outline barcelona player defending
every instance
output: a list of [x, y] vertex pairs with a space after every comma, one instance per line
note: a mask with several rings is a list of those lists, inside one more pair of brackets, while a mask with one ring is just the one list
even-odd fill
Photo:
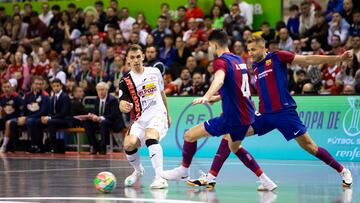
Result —
[[[297, 105], [287, 89], [288, 85], [287, 76], [287, 64], [303, 64], [305, 65], [314, 64], [335, 63], [352, 59], [352, 55], [347, 52], [340, 56], [332, 56], [312, 55], [306, 56], [298, 55], [285, 51], [266, 52], [264, 39], [254, 35], [248, 42], [248, 49], [250, 57], [254, 60], [253, 66], [259, 98], [259, 113], [255, 117], [255, 121], [249, 129], [247, 135], [257, 134], [261, 136], [277, 128], [283, 135], [287, 141], [295, 139], [302, 148], [322, 161], [337, 171], [342, 176], [342, 186], [349, 187], [352, 183], [352, 177], [351, 172], [333, 158], [327, 150], [315, 144], [303, 123], [301, 121], [296, 111]], [[222, 166], [229, 155], [231, 151], [225, 146], [220, 144], [209, 173], [200, 177], [200, 178], [189, 181], [190, 185], [202, 186], [215, 185], [215, 178], [220, 169], [218, 165]], [[230, 139], [227, 134], [221, 142], [226, 142]], [[221, 99], [213, 97], [210, 102], [214, 102]]]
[[228, 47], [228, 38], [226, 32], [219, 30], [214, 30], [209, 36], [209, 44], [211, 48], [218, 57], [214, 62], [214, 67], [215, 71], [214, 80], [209, 89], [204, 96], [193, 100], [193, 105], [206, 103], [212, 100], [213, 95], [219, 91], [221, 96], [223, 112], [221, 116], [209, 120], [192, 128], [185, 133], [184, 138], [183, 152], [182, 153], [183, 158], [181, 166], [171, 170], [165, 171], [161, 175], [164, 179], [171, 180], [183, 180], [188, 178], [190, 164], [197, 148], [197, 140], [205, 136], [221, 136], [225, 134], [230, 134], [229, 145], [225, 145], [225, 149], [234, 149], [234, 152], [244, 164], [258, 176], [260, 181], [259, 190], [273, 190], [277, 187], [275, 183], [269, 179], [258, 165], [252, 156], [243, 148], [239, 148], [250, 126], [254, 121], [255, 114], [249, 86], [249, 76], [247, 68], [240, 57], [230, 53]]

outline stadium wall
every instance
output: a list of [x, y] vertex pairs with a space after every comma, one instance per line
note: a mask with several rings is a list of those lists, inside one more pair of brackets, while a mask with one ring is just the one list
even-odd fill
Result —
[[[318, 145], [324, 147], [340, 161], [360, 161], [360, 96], [294, 96], [298, 106], [297, 110], [302, 121], [304, 122], [313, 138]], [[195, 98], [191, 97], [170, 97], [168, 102], [172, 120], [172, 124], [166, 136], [161, 142], [165, 156], [181, 156], [181, 147], [183, 143], [183, 135], [186, 130], [197, 124], [217, 116], [221, 114], [221, 107], [219, 103], [212, 106], [202, 105], [192, 106], [191, 101]], [[275, 130], [261, 137], [255, 136], [245, 138], [243, 146], [254, 155], [257, 159], [294, 160], [313, 160], [314, 158], [306, 152], [300, 148], [294, 140], [287, 142], [279, 131]], [[206, 157], [210, 158], [214, 156], [218, 147], [221, 138], [212, 138], [203, 139], [198, 142], [198, 148], [197, 157]], [[148, 153], [145, 147], [141, 153], [146, 156]], [[258, 101], [258, 98], [254, 96], [255, 105]]]

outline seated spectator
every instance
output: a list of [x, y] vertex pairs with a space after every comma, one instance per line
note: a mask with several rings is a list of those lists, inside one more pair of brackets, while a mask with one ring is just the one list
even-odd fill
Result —
[[54, 17], [51, 19], [48, 27], [50, 28], [48, 29], [52, 29], [55, 25], [59, 24], [57, 23], [61, 20], [62, 14], [61, 16], [60, 6], [56, 4], [51, 7], [51, 11]]
[[24, 39], [23, 43], [28, 44], [32, 43], [39, 42], [48, 38], [49, 34], [48, 30], [46, 26], [38, 17], [38, 13], [34, 11], [30, 13], [30, 23], [27, 30], [27, 34], [25, 39]]
[[[51, 88], [54, 94], [51, 98], [49, 110], [48, 115], [44, 115], [36, 122], [40, 122], [36, 125], [42, 128], [47, 128], [50, 138], [50, 152], [55, 153], [65, 153], [65, 148], [63, 143], [60, 145], [59, 143], [60, 141], [56, 139], [56, 134], [57, 130], [66, 128], [70, 127], [70, 107], [71, 109], [70, 103], [70, 99], [68, 95], [63, 91], [63, 82], [59, 79], [55, 79], [51, 81]], [[41, 129], [39, 131], [42, 135]]]
[[50, 60], [50, 59], [55, 58], [59, 57], [58, 56], [57, 52], [56, 51], [52, 49], [50, 42], [47, 40], [43, 40], [41, 43], [41, 49], [42, 47], [46, 55], [46, 58]]
[[293, 42], [292, 38], [291, 38], [287, 29], [287, 28], [283, 27], [285, 28], [281, 28], [279, 32], [279, 45], [278, 45], [280, 50], [282, 50], [291, 51]]
[[140, 38], [139, 33], [135, 32], [132, 32], [130, 36], [129, 43], [130, 44], [138, 44], [143, 48], [141, 49], [145, 49], [145, 45], [140, 42]]
[[186, 96], [190, 94], [192, 87], [192, 81], [191, 76], [192, 78], [189, 68], [185, 67], [184, 67], [181, 72], [180, 76], [180, 80], [181, 84], [179, 86], [179, 90], [178, 94], [182, 96]]
[[269, 22], [263, 22], [261, 26], [262, 33], [261, 36], [266, 42], [266, 47], [268, 47], [270, 41], [275, 39], [275, 34], [276, 34], [274, 29], [271, 29], [270, 26]]
[[336, 35], [334, 35], [331, 37], [331, 41], [330, 45], [332, 49], [328, 52], [328, 55], [340, 55], [344, 53], [346, 51], [344, 47], [341, 46], [341, 40], [340, 36]]
[[166, 27], [166, 23], [167, 19], [165, 16], [159, 16], [157, 22], [157, 27], [153, 30], [151, 34], [153, 35], [154, 39], [154, 45], [158, 47], [163, 47], [164, 45], [164, 44], [163, 40], [165, 35], [172, 34], [170, 29]]
[[242, 42], [240, 41], [235, 41], [232, 47], [233, 49], [232, 48], [233, 53], [237, 55], [242, 57], [243, 61], [247, 64], [248, 64], [249, 56]]
[[107, 75], [111, 75], [114, 72], [115, 68], [115, 62], [114, 64], [115, 56], [115, 51], [113, 47], [107, 47], [106, 56], [104, 60], [104, 70]]
[[162, 74], [164, 74], [167, 68], [157, 57], [157, 51], [155, 47], [154, 46], [150, 46], [145, 49], [146, 62], [145, 60], [144, 66], [149, 67], [154, 67], [159, 69]]
[[352, 38], [351, 45], [352, 43], [352, 48], [353, 49], [349, 50], [351, 54], [352, 54], [356, 57], [359, 62], [360, 60], [360, 35], [356, 35], [358, 36], [353, 36]]
[[287, 28], [289, 31], [292, 38], [295, 38], [299, 36], [299, 32], [300, 18], [299, 7], [297, 5], [293, 4], [294, 5], [291, 5], [289, 9], [290, 15], [287, 22]]
[[214, 78], [214, 72], [213, 61], [210, 61], [207, 66], [206, 73], [205, 71], [204, 83], [208, 85], [209, 87]]
[[203, 96], [205, 94], [209, 87], [208, 84], [204, 83], [202, 75], [200, 72], [195, 72], [192, 77], [192, 87], [190, 93], [189, 91], [189, 95], [196, 96]]
[[224, 13], [222, 13], [221, 8], [218, 6], [214, 5], [210, 10], [210, 18], [211, 18], [213, 23], [212, 24], [212, 28], [215, 29], [221, 29], [223, 27], [224, 17]]
[[15, 146], [17, 146], [19, 133], [18, 131], [20, 127], [21, 128], [26, 127], [27, 133], [31, 138], [31, 147], [29, 151], [33, 153], [36, 152], [42, 152], [44, 148], [43, 149], [42, 135], [39, 131], [40, 127], [38, 126], [36, 121], [42, 117], [40, 116], [44, 116], [48, 115], [49, 106], [50, 102], [49, 97], [47, 92], [43, 91], [44, 82], [45, 82], [43, 78], [39, 76], [35, 76], [32, 81], [32, 87], [30, 92], [25, 95], [23, 112], [21, 112], [20, 117], [10, 120], [10, 136], [13, 141]]
[[187, 27], [187, 23], [188, 19], [185, 14], [186, 14], [186, 8], [183, 6], [179, 6], [177, 9], [177, 17], [176, 21], [174, 25], [174, 27], [176, 23], [178, 23], [182, 29], [180, 30], [185, 30], [189, 29]]
[[184, 30], [182, 28], [180, 23], [176, 22], [175, 22], [173, 26], [171, 32], [172, 30], [173, 36], [173, 38], [176, 39], [177, 37], [181, 37], [182, 39], [184, 32]]
[[12, 79], [16, 79], [20, 91], [26, 91], [30, 88], [28, 88], [30, 81], [30, 76], [28, 68], [23, 62], [20, 52], [16, 52], [14, 56], [14, 58], [13, 63], [8, 66], [5, 77], [8, 80]]
[[160, 48], [159, 54], [159, 58], [161, 62], [162, 61], [166, 67], [166, 68], [170, 67], [174, 60], [176, 56], [176, 50], [173, 45], [173, 36], [171, 35], [166, 35], [164, 38], [164, 44], [165, 46]]
[[[108, 93], [108, 85], [103, 82], [99, 82], [96, 86], [98, 96], [95, 102], [95, 107], [89, 115], [90, 119], [82, 122], [88, 137], [89, 143], [92, 147], [91, 154], [95, 154], [98, 152], [101, 154], [106, 154], [106, 146], [109, 140], [110, 136], [110, 131], [118, 132], [124, 128], [124, 123], [122, 118], [122, 114], [120, 113], [118, 100], [113, 96]], [[100, 145], [96, 138], [95, 133], [99, 129], [101, 136]]]
[[349, 35], [352, 36], [360, 36], [360, 10], [355, 10], [353, 13], [353, 22], [350, 27], [349, 30]]
[[353, 5], [352, 0], [344, 0], [344, 2], [343, 6], [344, 12], [342, 14], [343, 17], [349, 25], [353, 24]]
[[214, 0], [214, 5], [219, 6], [220, 8], [222, 14], [223, 12], [223, 15], [229, 14], [230, 12], [230, 11], [227, 5], [226, 4], [225, 0]]
[[311, 41], [313, 38], [317, 38], [322, 46], [323, 49], [327, 49], [328, 47], [327, 39], [329, 26], [325, 18], [325, 13], [318, 12], [316, 13], [315, 14], [315, 24], [307, 31], [300, 37], [302, 37], [301, 41], [304, 43]]
[[322, 71], [322, 81], [323, 87], [321, 91], [323, 93], [331, 93], [332, 91], [332, 89], [336, 88], [340, 85], [337, 83], [336, 82], [336, 78], [337, 74], [339, 74], [341, 70], [341, 67], [336, 64], [334, 65], [328, 65], [328, 67]]
[[84, 103], [83, 105], [84, 92], [83, 88], [82, 88], [79, 86], [74, 86], [72, 90], [72, 98], [70, 102], [70, 113], [71, 117], [70, 120], [71, 120], [70, 124], [72, 124], [68, 127], [78, 127], [82, 126], [80, 121], [79, 120], [74, 118], [74, 116], [82, 115], [86, 115], [88, 112], [85, 108]]
[[14, 14], [12, 18], [12, 41], [20, 41], [26, 37], [27, 33], [27, 31], [29, 24], [22, 22], [22, 18], [20, 14]]
[[106, 84], [109, 80], [109, 75], [107, 75], [107, 74], [102, 63], [98, 61], [96, 62], [94, 62], [91, 67], [92, 76], [94, 79], [95, 84], [99, 83], [100, 82], [106, 82]]
[[[114, 45], [115, 52], [116, 54], [125, 55], [126, 51], [128, 47], [128, 44], [120, 33], [118, 33], [117, 35], [116, 33], [115, 42], [115, 47]], [[147, 39], [148, 38], [153, 36], [149, 35], [148, 35]]]
[[146, 30], [142, 29], [141, 28], [139, 24], [138, 23], [134, 23], [133, 25], [132, 32], [134, 33], [138, 33], [139, 37], [139, 44], [143, 45], [144, 47], [146, 44], [146, 39], [149, 34]]
[[186, 44], [189, 49], [194, 50], [200, 41], [206, 42], [207, 41], [207, 37], [205, 32], [201, 29], [199, 27], [199, 23], [195, 21], [197, 20], [194, 18], [190, 18], [188, 22], [188, 24], [189, 30], [188, 30], [184, 33], [183, 40]]
[[330, 21], [332, 17], [333, 13], [337, 12], [340, 13], [344, 13], [344, 5], [343, 7], [344, 0], [329, 0], [327, 4], [326, 12], [327, 16], [327, 21]]
[[106, 23], [107, 17], [106, 13], [107, 14], [104, 10], [104, 3], [101, 1], [96, 1], [95, 3], [95, 7], [98, 17], [99, 15], [99, 21], [98, 19], [99, 25], [99, 27], [101, 31], [105, 31], [104, 30]]
[[355, 80], [354, 84], [355, 90], [356, 93], [360, 93], [360, 70], [357, 70], [355, 74]]
[[59, 64], [59, 62], [57, 58], [53, 58], [50, 62], [50, 66], [51, 68], [47, 76], [48, 80], [51, 82], [56, 79], [60, 80], [63, 86], [64, 85], [66, 84], [66, 75], [64, 71], [62, 71], [62, 67]]
[[230, 15], [229, 15], [224, 19], [223, 28], [234, 41], [243, 39], [242, 38], [242, 33], [244, 30], [246, 25], [246, 21], [245, 17], [241, 15], [240, 9], [238, 4], [236, 3], [235, 3], [231, 6], [231, 10]]
[[345, 86], [346, 85], [354, 85], [355, 79], [355, 73], [360, 69], [360, 65], [358, 60], [356, 56], [354, 54], [353, 56], [353, 60], [351, 61], [343, 62], [340, 73], [336, 75], [335, 79], [343, 82]]
[[[314, 90], [316, 91], [320, 90], [321, 86], [322, 75], [321, 70], [323, 66], [321, 65], [310, 65], [306, 67], [307, 76], [308, 76], [310, 80], [313, 85]], [[323, 55], [325, 54], [324, 50], [321, 49], [321, 44], [320, 44], [318, 39], [317, 38], [313, 38], [311, 41], [311, 47], [313, 52], [310, 53], [313, 55]]]
[[81, 71], [76, 75], [75, 79], [78, 85], [82, 87], [87, 95], [94, 95], [95, 79], [92, 75], [89, 58], [85, 57], [82, 57], [80, 64]]
[[349, 34], [349, 30], [350, 26], [346, 21], [346, 20], [342, 18], [341, 14], [338, 12], [334, 12], [332, 16], [332, 19], [329, 23], [328, 36], [328, 43], [331, 44], [332, 40], [332, 36], [336, 35], [340, 37], [340, 41], [343, 45], [346, 41]]
[[350, 94], [355, 94], [355, 90], [353, 86], [351, 85], [345, 85], [343, 88], [342, 92], [340, 93], [343, 94], [347, 94], [352, 95]]
[[31, 74], [37, 76], [42, 76], [47, 77], [48, 74], [50, 69], [50, 62], [46, 55], [46, 54], [43, 48], [39, 48], [38, 54], [39, 60], [40, 61], [36, 64], [35, 69], [33, 69], [31, 70]]
[[105, 43], [103, 43], [101, 37], [98, 35], [93, 35], [92, 38], [92, 44], [90, 44], [89, 48], [90, 48], [89, 52], [90, 56], [92, 56], [94, 51], [97, 50], [101, 51], [100, 52], [101, 58], [103, 60], [105, 58], [106, 54], [107, 47]]
[[48, 3], [43, 3], [41, 9], [42, 7], [42, 12], [39, 16], [39, 19], [48, 27], [49, 27], [51, 19], [53, 18], [53, 15], [51, 11], [50, 12], [50, 7]]
[[105, 25], [106, 25], [105, 27], [105, 31], [108, 30], [109, 26], [111, 26], [116, 29], [119, 29], [119, 25], [118, 23], [119, 19], [117, 15], [116, 14], [115, 9], [111, 7], [108, 7], [107, 9]]
[[310, 0], [305, 0], [303, 1], [302, 1], [300, 6], [301, 12], [300, 17], [299, 34], [302, 35], [311, 28], [314, 24], [315, 23], [314, 18], [314, 14], [315, 14], [314, 10], [311, 9], [311, 4]]
[[268, 50], [269, 52], [273, 52], [279, 50], [279, 42], [277, 40], [273, 39], [274, 40], [270, 40], [268, 43]]
[[70, 65], [73, 61], [74, 57], [74, 51], [72, 50], [72, 46], [70, 41], [68, 40], [64, 40], [62, 43], [62, 50], [60, 54], [60, 65], [65, 68], [66, 67]]
[[9, 60], [11, 53], [10, 49], [11, 47], [11, 38], [5, 35], [4, 35], [0, 37], [0, 54], [5, 60]]
[[24, 6], [24, 10], [22, 14], [23, 16], [23, 22], [30, 24], [31, 20], [31, 15], [33, 11], [33, 8], [31, 4], [29, 3], [25, 3]]
[[16, 87], [13, 87], [11, 83], [8, 81], [3, 80], [1, 84], [2, 94], [0, 97], [0, 131], [2, 131], [4, 136], [3, 143], [0, 149], [0, 153], [3, 153], [7, 151], [11, 151], [14, 152], [16, 147], [13, 142], [11, 143], [9, 147], [8, 148], [8, 144], [10, 140], [10, 121], [11, 119], [15, 119], [19, 117], [22, 109], [23, 107], [23, 99], [19, 96], [15, 90]]
[[153, 35], [151, 34], [149, 34], [146, 39], [146, 46], [155, 46], [155, 40]]
[[174, 22], [172, 19], [172, 16], [170, 12], [170, 7], [168, 3], [163, 3], [160, 5], [161, 15], [166, 17], [167, 21], [166, 19], [166, 27], [170, 28]]
[[313, 84], [311, 83], [307, 83], [305, 84], [304, 85], [302, 91], [301, 95], [302, 94], [303, 95], [316, 95], [317, 93], [314, 89]]
[[131, 32], [132, 32], [132, 28], [133, 22], [134, 24], [136, 20], [133, 17], [129, 16], [129, 9], [127, 7], [123, 7], [121, 10], [121, 20], [119, 22], [119, 26], [122, 34], [125, 40], [129, 40]]
[[[151, 33], [152, 31], [150, 24], [148, 23], [145, 17], [144, 13], [140, 12], [137, 15], [136, 19], [136, 23], [139, 24], [141, 30], [145, 30], [147, 33]], [[178, 15], [179, 17], [179, 12]]]
[[60, 21], [49, 30], [50, 34], [50, 38], [49, 39], [54, 48], [57, 52], [60, 52], [61, 50], [63, 40], [70, 40], [71, 38], [71, 34], [74, 28], [72, 21], [68, 12], [64, 11], [60, 14], [61, 16]]
[[164, 77], [163, 75], [164, 81], [164, 91], [167, 96], [176, 95], [177, 95], [178, 91], [177, 88], [179, 87], [173, 82], [171, 81], [173, 81], [170, 73], [169, 72], [165, 72]]
[[119, 56], [115, 56], [114, 63], [114, 68], [112, 73], [109, 78], [108, 84], [110, 88], [110, 92], [113, 93], [114, 91], [116, 96], [118, 94], [120, 81], [124, 74], [125, 68], [124, 59], [122, 56], [118, 55]]
[[188, 6], [186, 12], [186, 14], [185, 14], [188, 19], [193, 18], [202, 18], [204, 17], [204, 13], [201, 8], [197, 6], [197, 0], [188, 0]]
[[177, 37], [175, 43], [176, 50], [175, 51], [175, 56], [174, 63], [170, 68], [170, 72], [172, 76], [172, 78], [177, 78], [180, 76], [181, 68], [185, 66], [187, 58], [191, 56], [191, 51], [185, 46], [185, 42], [183, 41], [181, 37]]
[[303, 89], [303, 87], [306, 83], [310, 83], [311, 81], [308, 79], [307, 78], [306, 73], [307, 72], [301, 69], [296, 72], [296, 85], [295, 94], [301, 94]]

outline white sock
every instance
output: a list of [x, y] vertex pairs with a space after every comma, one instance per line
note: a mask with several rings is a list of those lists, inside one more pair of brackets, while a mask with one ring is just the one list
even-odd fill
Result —
[[6, 147], [9, 141], [9, 137], [4, 137], [4, 138], [3, 142], [2, 147]]
[[216, 178], [216, 176], [215, 176], [210, 173], [207, 174], [207, 179], [211, 180], [215, 180]]
[[155, 171], [155, 175], [156, 177], [160, 177], [160, 175], [163, 170], [163, 152], [162, 148], [160, 144], [153, 144], [148, 147], [150, 157], [152, 164], [153, 167]]
[[268, 180], [269, 179], [266, 175], [265, 173], [262, 173], [259, 177], [260, 180]]
[[137, 151], [137, 152], [131, 155], [129, 155], [125, 153], [128, 160], [131, 166], [133, 166], [133, 168], [137, 171], [141, 171], [141, 167], [142, 169], [141, 165], [139, 151]]

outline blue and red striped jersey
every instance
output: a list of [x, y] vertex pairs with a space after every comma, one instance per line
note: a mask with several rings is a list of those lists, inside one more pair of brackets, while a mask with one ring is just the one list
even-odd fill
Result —
[[252, 66], [254, 70], [256, 85], [259, 98], [259, 113], [269, 113], [277, 111], [283, 109], [292, 107], [296, 107], [296, 103], [289, 93], [288, 89], [287, 66], [288, 62], [290, 64], [294, 59], [295, 55], [291, 52], [285, 51], [277, 51], [273, 52], [269, 52], [264, 59], [259, 62], [254, 62]]
[[219, 70], [224, 71], [225, 75], [224, 83], [219, 92], [221, 96], [222, 100], [222, 111], [223, 109], [222, 118], [230, 125], [238, 126], [241, 125], [249, 125], [254, 122], [254, 105], [251, 99], [251, 95], [249, 83], [250, 79], [248, 72], [247, 65], [243, 62], [241, 57], [230, 53], [224, 53], [218, 58], [214, 61], [213, 65], [215, 72]]

